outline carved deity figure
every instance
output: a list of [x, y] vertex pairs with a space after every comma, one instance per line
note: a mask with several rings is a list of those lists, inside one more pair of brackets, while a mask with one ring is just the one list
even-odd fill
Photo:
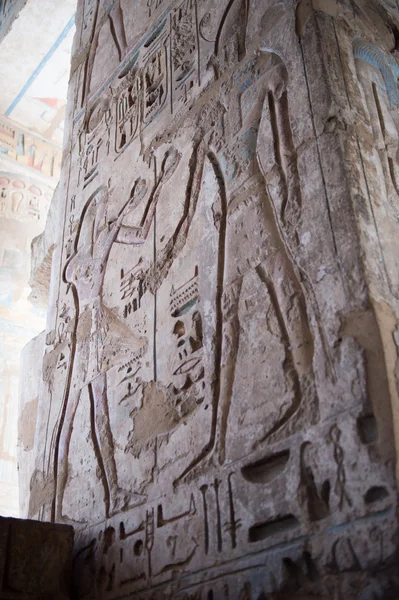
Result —
[[[156, 289], [161, 286], [173, 262], [186, 244], [199, 199], [205, 162], [209, 160], [219, 187], [219, 206], [212, 207], [218, 231], [217, 289], [214, 308], [216, 321], [213, 343], [214, 353], [212, 372], [208, 374], [212, 398], [212, 414], [209, 438], [178, 479], [182, 478], [213, 455], [221, 465], [226, 461], [226, 439], [239, 349], [240, 325], [238, 313], [242, 284], [249, 265], [265, 288], [277, 319], [285, 354], [283, 367], [290, 399], [280, 400], [273, 417], [268, 419], [260, 443], [285, 430], [292, 431], [294, 415], [309, 410], [317, 415], [317, 398], [313, 368], [314, 340], [310, 326], [304, 288], [312, 299], [312, 287], [293, 259], [298, 246], [298, 227], [301, 217], [301, 190], [289, 114], [287, 90], [288, 71], [279, 56], [271, 51], [261, 52], [246, 65], [240, 66], [244, 54], [247, 3], [243, 0], [234, 0], [223, 17], [211, 62], [217, 79], [221, 80], [225, 104], [223, 134], [218, 131], [219, 121], [203, 126], [206, 109], [202, 112], [190, 162], [191, 171], [186, 192], [187, 203], [172, 235], [156, 259]], [[250, 105], [247, 113], [242, 104], [245, 99], [238, 94], [235, 86], [228, 88], [226, 74], [235, 69], [235, 80], [252, 78], [247, 100]], [[234, 226], [232, 214], [236, 208], [242, 215]], [[241, 29], [236, 27], [236, 15], [240, 15]]]

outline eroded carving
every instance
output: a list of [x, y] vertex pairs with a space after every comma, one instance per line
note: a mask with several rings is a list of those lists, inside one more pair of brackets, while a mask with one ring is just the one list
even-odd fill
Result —
[[[74, 135], [79, 132], [79, 145], [71, 144], [58, 301], [52, 313], [45, 359], [45, 394], [52, 407], [46, 423], [46, 448], [32, 485], [45, 491], [32, 504], [32, 515], [46, 516], [48, 489], [54, 486], [53, 517], [75, 519], [83, 550], [77, 559], [100, 597], [175, 598], [291, 598], [295, 594], [323, 596], [326, 587], [338, 599], [369, 584], [368, 573], [390, 565], [397, 545], [382, 532], [396, 529], [389, 419], [370, 389], [385, 389], [385, 373], [372, 385], [369, 359], [384, 352], [359, 316], [372, 304], [361, 268], [350, 276], [358, 297], [343, 280], [346, 266], [340, 264], [355, 245], [360, 265], [364, 238], [356, 231], [360, 221], [346, 208], [360, 198], [365, 179], [358, 179], [355, 151], [348, 168], [343, 157], [358, 142], [369, 149], [378, 137], [389, 189], [394, 199], [397, 146], [396, 109], [396, 67], [384, 51], [349, 37], [349, 11], [337, 5], [338, 17], [304, 6], [314, 16], [303, 24], [299, 42], [294, 29], [295, 13], [283, 2], [261, 8], [247, 1], [139, 1], [136, 15], [151, 22], [144, 36], [126, 1], [85, 3], [80, 62], [85, 78], [78, 90], [85, 110], [75, 109]], [[367, 120], [354, 125], [350, 106], [338, 101], [339, 69], [320, 32], [341, 47], [341, 66], [351, 101], [360, 80], [374, 127], [372, 136]], [[84, 478], [73, 445], [85, 451], [91, 466], [89, 491], [82, 486], [86, 509], [70, 501]], [[1, 183], [0, 211], [5, 204], [9, 182]], [[327, 122], [319, 123], [319, 105], [329, 115]], [[334, 64], [334, 84], [323, 82]], [[100, 45], [109, 39], [112, 61]], [[36, 211], [37, 197], [32, 191], [31, 210]], [[16, 188], [13, 207], [17, 210], [20, 190]], [[349, 221], [344, 236], [339, 219]], [[313, 81], [319, 77], [321, 89], [316, 93]], [[392, 328], [383, 339], [392, 341]]]
[[[71, 352], [68, 378], [54, 451], [54, 477], [56, 492], [53, 509], [58, 520], [62, 519], [63, 498], [68, 474], [68, 453], [75, 415], [83, 386], [88, 386], [91, 409], [91, 424], [94, 447], [101, 472], [105, 495], [106, 514], [110, 515], [124, 506], [142, 503], [146, 499], [139, 495], [126, 493], [119, 489], [112, 436], [109, 420], [109, 409], [107, 399], [107, 368], [125, 361], [127, 355], [143, 345], [145, 341], [137, 338], [102, 302], [101, 295], [107, 263], [112, 246], [123, 230], [123, 221], [131, 209], [146, 193], [145, 181], [137, 181], [133, 189], [132, 195], [121, 211], [116, 221], [109, 225], [107, 219], [107, 208], [108, 194], [106, 188], [100, 188], [87, 202], [80, 220], [80, 227], [76, 235], [74, 251], [66, 266], [64, 276], [73, 294], [77, 313], [76, 328]], [[118, 352], [114, 351], [117, 344]]]

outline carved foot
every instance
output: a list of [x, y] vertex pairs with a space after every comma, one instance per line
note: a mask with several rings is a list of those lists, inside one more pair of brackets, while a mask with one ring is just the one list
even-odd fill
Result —
[[77, 520], [79, 519], [73, 519], [67, 515], [64, 515], [60, 514], [56, 517], [55, 522], [58, 523], [69, 525], [76, 527], [77, 526], [85, 525], [89, 522], [88, 521], [87, 519], [83, 519]]
[[147, 501], [147, 496], [126, 491], [118, 487], [113, 498], [111, 501], [110, 512], [109, 517], [116, 515], [120, 512], [129, 510], [143, 504]]
[[191, 462], [189, 466], [185, 469], [181, 475], [174, 480], [173, 485], [174, 487], [178, 486], [182, 482], [186, 483], [206, 473], [209, 468], [216, 466], [217, 460], [217, 454], [215, 448], [213, 448], [207, 451], [204, 451], [195, 459]]
[[317, 422], [319, 417], [319, 401], [313, 377], [306, 375], [299, 380], [300, 384], [296, 395], [292, 401], [282, 406], [280, 413], [275, 423], [271, 428], [261, 439], [254, 442], [251, 450], [255, 451], [266, 442], [273, 443], [296, 432], [300, 429], [302, 423], [313, 424]]

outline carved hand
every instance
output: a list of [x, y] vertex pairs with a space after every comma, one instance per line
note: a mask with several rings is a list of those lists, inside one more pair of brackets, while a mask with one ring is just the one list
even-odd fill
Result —
[[125, 217], [137, 207], [147, 192], [147, 185], [144, 179], [139, 178], [135, 183], [130, 198], [124, 206], [119, 214], [118, 218], [115, 222], [115, 226], [120, 228]]

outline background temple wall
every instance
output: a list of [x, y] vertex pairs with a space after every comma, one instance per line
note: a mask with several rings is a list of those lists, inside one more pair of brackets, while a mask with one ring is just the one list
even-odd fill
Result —
[[[60, 176], [62, 152], [63, 128], [76, 4], [75, 0], [66, 0], [60, 3], [47, 0], [1, 0], [0, 5], [0, 79], [2, 83], [0, 94], [0, 409], [1, 421], [0, 444], [0, 515], [5, 516], [19, 516], [17, 447], [18, 403], [18, 387], [29, 396], [30, 390], [25, 387], [28, 381], [20, 362], [21, 349], [45, 327], [47, 303], [46, 292], [43, 282], [51, 263], [51, 255], [37, 274], [36, 289], [32, 294], [29, 283], [31, 272], [31, 241], [43, 232], [51, 199]], [[29, 489], [30, 475], [26, 474], [28, 486], [23, 489]], [[21, 464], [20, 476], [26, 471]]]

